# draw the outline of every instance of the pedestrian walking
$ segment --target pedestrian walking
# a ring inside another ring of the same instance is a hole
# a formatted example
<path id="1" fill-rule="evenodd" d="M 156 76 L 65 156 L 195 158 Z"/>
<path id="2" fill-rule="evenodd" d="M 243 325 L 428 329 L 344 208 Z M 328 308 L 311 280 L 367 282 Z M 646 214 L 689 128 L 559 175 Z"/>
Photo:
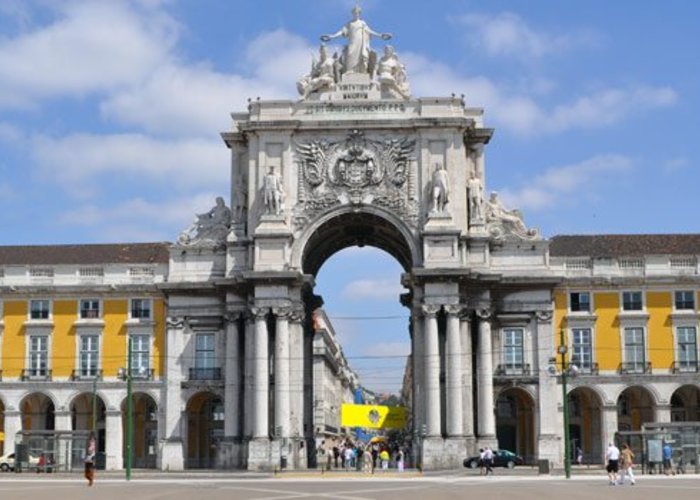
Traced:
<path id="1" fill-rule="evenodd" d="M 608 474 L 609 484 L 614 486 L 617 480 L 617 476 L 619 469 L 619 465 L 620 451 L 614 443 L 610 442 L 607 449 L 606 454 L 607 465 L 606 466 L 606 470 Z"/>
<path id="2" fill-rule="evenodd" d="M 388 469 L 390 456 L 388 450 L 384 447 L 381 452 L 379 454 L 379 458 L 381 462 L 381 466 L 382 470 L 386 470 Z"/>
<path id="3" fill-rule="evenodd" d="M 583 462 L 583 450 L 580 448 L 582 447 L 577 446 L 576 449 L 576 461 L 577 465 L 581 466 Z"/>
<path id="4" fill-rule="evenodd" d="M 493 467 L 492 469 L 493 461 L 493 452 L 490 447 L 487 446 L 484 450 L 484 455 L 483 459 L 485 470 L 485 475 L 489 476 L 489 474 L 493 475 Z"/>
<path id="5" fill-rule="evenodd" d="M 84 475 L 88 482 L 88 486 L 93 486 L 95 475 L 96 444 L 95 434 L 92 431 L 89 435 L 86 445 L 86 451 L 84 461 Z"/>
<path id="6" fill-rule="evenodd" d="M 479 462 L 480 475 L 483 475 L 485 470 L 485 460 L 484 462 L 485 451 L 482 447 L 479 450 Z"/>
<path id="7" fill-rule="evenodd" d="M 629 478 L 630 485 L 635 485 L 635 478 L 633 472 L 633 468 L 634 454 L 627 443 L 623 443 L 619 461 L 620 472 L 618 485 L 624 485 L 625 477 Z"/>
<path id="8" fill-rule="evenodd" d="M 663 467 L 664 475 L 675 474 L 673 470 L 672 459 L 673 452 L 670 443 L 665 442 L 662 449 Z"/>
<path id="9" fill-rule="evenodd" d="M 397 452 L 396 457 L 397 468 L 398 472 L 403 472 L 404 470 L 404 453 L 403 451 L 400 447 Z"/>

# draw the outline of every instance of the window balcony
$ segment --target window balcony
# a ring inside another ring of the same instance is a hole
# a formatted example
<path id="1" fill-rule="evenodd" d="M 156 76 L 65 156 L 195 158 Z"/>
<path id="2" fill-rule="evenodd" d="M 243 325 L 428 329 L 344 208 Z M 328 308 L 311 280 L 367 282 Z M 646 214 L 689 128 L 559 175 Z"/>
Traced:
<path id="1" fill-rule="evenodd" d="M 515 365 L 511 364 L 499 364 L 496 369 L 494 375 L 500 377 L 512 377 L 531 376 L 531 371 L 530 364 L 519 364 Z"/>
<path id="2" fill-rule="evenodd" d="M 700 371 L 699 364 L 697 360 L 693 361 L 674 361 L 671 367 L 671 371 L 673 374 L 682 373 L 696 373 Z"/>
<path id="3" fill-rule="evenodd" d="M 154 369 L 150 369 L 138 368 L 132 367 L 131 372 L 131 376 L 132 380 L 154 380 Z"/>
<path id="4" fill-rule="evenodd" d="M 102 380 L 103 375 L 103 371 L 95 369 L 73 369 L 71 376 L 71 380 L 76 381 L 85 381 Z"/>
<path id="5" fill-rule="evenodd" d="M 569 363 L 577 366 L 578 370 L 578 375 L 599 375 L 599 367 L 598 363 L 593 363 L 581 364 L 575 362 Z"/>
<path id="6" fill-rule="evenodd" d="M 42 381 L 40 380 L 49 381 L 52 379 L 52 370 L 45 368 L 31 368 L 29 369 L 23 369 L 20 376 L 20 380 L 25 381 Z"/>
<path id="7" fill-rule="evenodd" d="M 205 381 L 212 380 L 217 381 L 222 379 L 222 375 L 221 368 L 217 367 L 218 368 L 189 368 L 189 381 Z"/>
<path id="8" fill-rule="evenodd" d="M 624 362 L 619 365 L 618 369 L 618 373 L 623 374 L 652 374 L 652 366 L 651 362 Z"/>

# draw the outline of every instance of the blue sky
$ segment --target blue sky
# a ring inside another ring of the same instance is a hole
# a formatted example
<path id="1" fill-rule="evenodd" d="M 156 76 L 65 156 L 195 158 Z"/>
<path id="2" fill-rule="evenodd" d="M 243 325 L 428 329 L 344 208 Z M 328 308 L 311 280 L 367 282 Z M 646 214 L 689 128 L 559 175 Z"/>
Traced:
<path id="1" fill-rule="evenodd" d="M 173 240 L 194 214 L 210 208 L 216 195 L 228 195 L 228 152 L 217 134 L 230 126 L 229 112 L 245 109 L 246 98 L 295 98 L 295 80 L 307 71 L 320 34 L 335 31 L 349 19 L 353 2 L 339 0 L 239 2 L 220 0 L 98 2 L 94 1 L 2 0 L 0 12 L 0 244 L 74 243 Z M 528 225 L 539 227 L 544 234 L 697 232 L 700 198 L 697 194 L 700 117 L 700 66 L 695 62 L 700 45 L 700 3 L 676 0 L 657 2 L 589 0 L 585 2 L 537 1 L 455 1 L 445 2 L 365 0 L 364 17 L 374 29 L 394 33 L 393 44 L 405 64 L 415 96 L 465 94 L 468 105 L 484 107 L 486 124 L 497 130 L 487 150 L 487 189 L 499 191 L 509 206 L 523 209 Z M 381 260 L 370 250 L 347 250 L 327 262 L 317 279 L 331 316 L 407 315 L 397 302 L 399 266 L 389 258 Z M 382 365 L 376 388 L 396 388 L 401 376 L 388 377 L 387 359 L 361 360 L 362 356 L 407 352 L 406 320 L 338 322 L 338 328 L 347 354 L 373 366 Z"/>

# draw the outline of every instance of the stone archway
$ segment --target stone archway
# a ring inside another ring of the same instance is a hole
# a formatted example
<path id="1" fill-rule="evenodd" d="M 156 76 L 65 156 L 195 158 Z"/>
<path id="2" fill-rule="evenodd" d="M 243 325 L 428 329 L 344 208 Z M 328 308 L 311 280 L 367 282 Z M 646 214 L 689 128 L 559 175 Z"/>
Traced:
<path id="1" fill-rule="evenodd" d="M 604 447 L 602 401 L 598 394 L 592 389 L 585 387 L 578 387 L 569 392 L 568 397 L 570 424 L 569 430 L 571 439 L 572 463 L 575 463 L 577 447 L 581 449 L 583 456 L 583 464 L 597 463 L 603 454 Z"/>
<path id="2" fill-rule="evenodd" d="M 133 443 L 132 448 L 133 458 L 132 467 L 137 468 L 155 468 L 157 455 L 158 423 L 157 406 L 153 398 L 145 393 L 137 392 L 132 394 L 133 406 Z M 127 402 L 126 397 L 121 404 L 123 440 L 122 449 L 123 463 L 126 464 L 127 442 L 128 437 L 127 430 Z"/>
<path id="3" fill-rule="evenodd" d="M 641 430 L 644 423 L 655 421 L 656 402 L 652 393 L 646 388 L 639 386 L 633 386 L 625 389 L 619 396 L 617 400 L 618 424 L 618 430 L 623 431 L 634 431 Z"/>
<path id="4" fill-rule="evenodd" d="M 97 450 L 100 454 L 105 452 L 106 438 L 106 407 L 104 402 L 100 396 L 94 393 L 81 393 L 73 398 L 70 405 L 71 419 L 71 428 L 75 430 L 94 431 L 97 439 Z"/>
<path id="5" fill-rule="evenodd" d="M 675 390 L 671 397 L 671 421 L 675 422 L 688 421 L 700 421 L 700 388 L 694 385 L 684 385 Z"/>
<path id="6" fill-rule="evenodd" d="M 0 442 L 0 455 L 4 455 L 5 443 L 6 438 L 4 433 L 5 429 L 4 421 L 5 419 L 5 406 L 3 401 L 0 397 L 0 433 L 2 433 L 3 438 Z"/>
<path id="7" fill-rule="evenodd" d="M 23 398 L 20 404 L 21 417 L 22 423 L 22 430 L 26 431 L 35 430 L 55 430 L 55 406 L 53 401 L 50 397 L 43 393 L 38 392 L 27 395 Z"/>
<path id="8" fill-rule="evenodd" d="M 536 455 L 535 444 L 535 404 L 530 394 L 521 388 L 510 388 L 502 391 L 496 401 L 496 429 L 499 449 L 509 450 L 523 457 L 527 463 L 533 463 Z"/>
<path id="9" fill-rule="evenodd" d="M 201 468 L 211 468 L 220 467 L 219 450 L 224 430 L 224 412 L 222 398 L 210 392 L 199 392 L 190 398 L 186 407 L 187 429 L 186 468 L 196 469 Z"/>

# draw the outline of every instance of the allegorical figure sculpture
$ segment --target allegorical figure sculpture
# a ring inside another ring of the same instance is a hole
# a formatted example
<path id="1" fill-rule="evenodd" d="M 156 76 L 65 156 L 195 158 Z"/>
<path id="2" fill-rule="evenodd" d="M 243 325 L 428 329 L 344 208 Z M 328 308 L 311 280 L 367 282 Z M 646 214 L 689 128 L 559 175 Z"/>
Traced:
<path id="1" fill-rule="evenodd" d="M 274 167 L 270 167 L 269 171 L 265 176 L 263 181 L 264 201 L 267 213 L 271 213 L 279 216 L 282 210 L 282 205 L 284 197 L 284 192 L 280 176 L 275 171 Z"/>
<path id="2" fill-rule="evenodd" d="M 247 206 L 247 193 L 244 179 L 242 175 L 238 175 L 234 183 L 233 190 L 233 198 L 232 202 L 233 208 L 233 212 L 232 217 L 235 222 L 243 222 Z"/>
<path id="3" fill-rule="evenodd" d="M 472 172 L 468 181 L 467 182 L 469 205 L 469 211 L 470 221 L 473 223 L 483 223 L 483 187 L 481 182 L 474 171 Z"/>
<path id="4" fill-rule="evenodd" d="M 449 180 L 447 172 L 443 164 L 437 163 L 434 171 L 432 175 L 432 203 L 431 212 L 444 212 L 449 199 Z"/>
<path id="5" fill-rule="evenodd" d="M 201 214 L 197 214 L 192 224 L 178 236 L 178 243 L 185 245 L 193 245 L 199 243 L 216 243 L 224 241 L 227 235 L 231 225 L 231 210 L 226 206 L 223 197 L 217 197 L 215 206 L 207 212 Z"/>
<path id="6" fill-rule="evenodd" d="M 486 204 L 486 218 L 491 232 L 497 237 L 504 237 L 509 234 L 514 235 L 522 239 L 535 239 L 539 237 L 537 229 L 528 229 L 523 222 L 523 216 L 519 210 L 509 210 L 505 208 L 498 197 L 498 192 L 491 192 L 490 197 Z"/>
<path id="7" fill-rule="evenodd" d="M 368 73 L 373 76 L 376 63 L 376 53 L 370 49 L 370 41 L 372 36 L 381 38 L 385 40 L 391 39 L 392 35 L 388 33 L 379 33 L 370 28 L 366 22 L 361 19 L 361 8 L 357 6 L 352 9 L 353 19 L 344 25 L 340 30 L 333 34 L 325 35 L 321 35 L 321 41 L 326 42 L 342 36 L 348 40 L 341 59 L 343 73 Z"/>
<path id="8" fill-rule="evenodd" d="M 392 45 L 386 45 L 384 51 L 384 55 L 379 61 L 377 70 L 378 78 L 382 91 L 392 94 L 397 94 L 401 97 L 406 98 L 410 97 L 410 89 L 407 81 L 405 67 L 399 60 Z"/>
<path id="9" fill-rule="evenodd" d="M 325 45 L 321 45 L 319 49 L 319 61 L 313 60 L 312 63 L 311 72 L 300 79 L 297 83 L 298 90 L 302 98 L 306 99 L 311 93 L 322 90 L 333 90 L 337 82 L 338 76 L 337 66 L 339 63 L 337 59 L 329 57 L 327 53 L 327 49 Z"/>

